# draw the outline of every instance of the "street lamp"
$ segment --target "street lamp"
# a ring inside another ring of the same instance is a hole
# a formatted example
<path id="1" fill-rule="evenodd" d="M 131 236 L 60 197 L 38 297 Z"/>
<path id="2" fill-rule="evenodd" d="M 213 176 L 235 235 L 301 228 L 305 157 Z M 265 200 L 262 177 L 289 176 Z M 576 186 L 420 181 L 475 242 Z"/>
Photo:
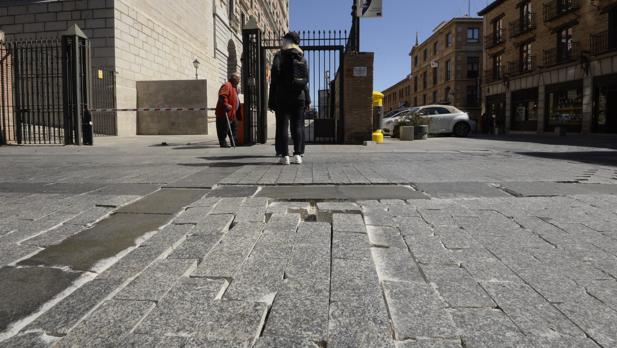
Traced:
<path id="1" fill-rule="evenodd" d="M 197 81 L 198 78 L 198 71 L 200 64 L 199 60 L 197 59 L 196 58 L 193 62 L 193 65 L 195 69 L 195 77 Z"/>

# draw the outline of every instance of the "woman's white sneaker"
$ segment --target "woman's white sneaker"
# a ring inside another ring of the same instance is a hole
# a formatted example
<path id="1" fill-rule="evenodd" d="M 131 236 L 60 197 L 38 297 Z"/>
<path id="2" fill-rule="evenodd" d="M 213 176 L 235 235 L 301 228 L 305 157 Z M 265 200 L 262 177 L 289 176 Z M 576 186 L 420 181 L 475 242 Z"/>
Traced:
<path id="1" fill-rule="evenodd" d="M 303 161 L 301 156 L 299 155 L 295 155 L 294 158 L 294 164 L 302 164 Z"/>
<path id="2" fill-rule="evenodd" d="M 290 165 L 290 160 L 289 156 L 282 156 L 279 161 L 278 164 L 283 165 Z"/>

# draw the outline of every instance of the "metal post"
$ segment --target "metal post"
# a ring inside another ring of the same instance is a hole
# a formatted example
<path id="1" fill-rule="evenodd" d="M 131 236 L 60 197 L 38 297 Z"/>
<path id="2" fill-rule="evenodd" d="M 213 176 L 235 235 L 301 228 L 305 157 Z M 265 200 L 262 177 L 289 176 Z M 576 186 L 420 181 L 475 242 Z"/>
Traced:
<path id="1" fill-rule="evenodd" d="M 360 19 L 357 12 L 358 9 L 357 4 L 357 0 L 351 0 L 353 1 L 352 10 L 352 27 L 353 29 L 352 34 L 354 39 L 353 44 L 354 44 L 353 51 L 359 52 L 360 50 Z"/>
<path id="2" fill-rule="evenodd" d="M 64 100 L 63 104 L 64 116 L 64 141 L 65 145 L 73 144 L 78 145 L 83 144 L 82 137 L 82 122 L 84 118 L 86 106 L 88 102 L 88 94 L 89 86 L 88 71 L 82 72 L 87 64 L 87 37 L 79 27 L 75 24 L 62 35 L 63 55 L 63 84 Z M 93 127 L 89 127 L 91 132 Z M 83 51 L 80 47 L 84 47 Z"/>

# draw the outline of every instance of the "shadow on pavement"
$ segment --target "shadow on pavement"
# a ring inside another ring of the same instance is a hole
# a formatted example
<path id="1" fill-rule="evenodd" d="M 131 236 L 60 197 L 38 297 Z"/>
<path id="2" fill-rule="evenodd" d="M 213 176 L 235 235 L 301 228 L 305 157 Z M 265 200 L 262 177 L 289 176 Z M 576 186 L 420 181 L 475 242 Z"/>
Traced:
<path id="1" fill-rule="evenodd" d="M 559 145 L 587 147 L 613 149 L 617 150 L 617 135 L 570 135 L 563 137 L 551 135 L 520 134 L 500 135 L 496 136 L 482 135 L 474 135 L 469 137 L 476 140 L 515 142 L 534 143 L 546 145 Z"/>
<path id="2" fill-rule="evenodd" d="M 581 152 L 516 152 L 517 154 L 526 156 L 543 158 L 560 160 L 573 161 L 584 163 L 617 167 L 617 151 L 585 151 Z"/>
<path id="3" fill-rule="evenodd" d="M 179 163 L 178 165 L 190 167 L 204 167 L 217 168 L 240 167 L 250 165 L 255 166 L 262 165 L 267 166 L 276 164 L 274 161 L 272 162 L 220 162 L 202 163 L 204 164 L 196 163 Z"/>

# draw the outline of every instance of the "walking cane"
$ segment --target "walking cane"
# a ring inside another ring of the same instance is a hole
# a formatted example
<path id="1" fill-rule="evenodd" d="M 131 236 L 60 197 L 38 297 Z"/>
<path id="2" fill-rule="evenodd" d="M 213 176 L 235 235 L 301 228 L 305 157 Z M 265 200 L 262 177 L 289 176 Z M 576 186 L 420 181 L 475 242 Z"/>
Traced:
<path id="1" fill-rule="evenodd" d="M 227 112 L 226 114 L 226 118 L 229 134 L 233 148 L 235 149 L 236 147 L 234 136 L 234 134 L 233 134 L 229 118 Z"/>

